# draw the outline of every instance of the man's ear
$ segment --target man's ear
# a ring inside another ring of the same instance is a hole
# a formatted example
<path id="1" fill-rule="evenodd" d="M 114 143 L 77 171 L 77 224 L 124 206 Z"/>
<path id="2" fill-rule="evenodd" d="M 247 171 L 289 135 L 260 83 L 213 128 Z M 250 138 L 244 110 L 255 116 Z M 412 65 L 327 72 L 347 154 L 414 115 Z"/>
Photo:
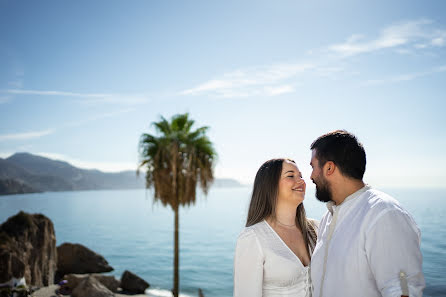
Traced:
<path id="1" fill-rule="evenodd" d="M 323 171 L 326 176 L 331 176 L 335 171 L 336 167 L 335 163 L 331 161 L 327 161 L 324 165 L 323 167 Z"/>

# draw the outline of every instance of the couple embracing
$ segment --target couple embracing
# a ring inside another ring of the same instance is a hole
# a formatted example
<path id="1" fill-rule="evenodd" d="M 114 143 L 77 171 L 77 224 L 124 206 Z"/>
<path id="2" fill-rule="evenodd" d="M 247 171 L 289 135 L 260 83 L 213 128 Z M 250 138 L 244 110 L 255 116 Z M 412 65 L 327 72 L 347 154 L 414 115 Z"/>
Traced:
<path id="1" fill-rule="evenodd" d="M 241 233 L 237 241 L 234 263 L 234 297 L 274 297 L 278 296 L 309 297 L 356 297 L 361 296 L 372 297 L 421 296 L 425 284 L 422 272 L 422 257 L 420 249 L 420 231 L 412 217 L 394 198 L 365 184 L 363 178 L 366 166 L 366 154 L 362 145 L 353 134 L 343 130 L 337 130 L 321 136 L 313 142 L 311 164 L 313 170 L 310 178 L 316 186 L 316 199 L 326 203 L 328 210 L 320 222 L 306 217 L 303 203 L 306 187 L 300 171 L 294 161 L 287 159 L 272 159 L 262 165 L 256 175 L 245 229 Z"/>

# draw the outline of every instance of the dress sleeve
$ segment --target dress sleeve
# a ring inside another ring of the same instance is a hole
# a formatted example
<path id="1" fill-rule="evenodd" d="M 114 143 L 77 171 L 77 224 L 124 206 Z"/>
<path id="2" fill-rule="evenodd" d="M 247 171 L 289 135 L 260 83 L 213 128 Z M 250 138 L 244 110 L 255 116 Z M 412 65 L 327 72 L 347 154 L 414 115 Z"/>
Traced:
<path id="1" fill-rule="evenodd" d="M 425 285 L 425 281 L 422 272 L 422 256 L 420 248 L 420 231 L 410 215 L 400 210 L 392 209 L 379 216 L 366 232 L 365 248 L 370 268 L 375 278 L 377 286 L 381 292 L 383 297 L 389 297 L 405 295 L 412 297 L 421 297 Z"/>
<path id="2" fill-rule="evenodd" d="M 263 266 L 264 258 L 261 247 L 256 235 L 253 230 L 245 230 L 240 235 L 238 239 L 235 252 L 234 263 L 234 297 L 262 297 L 263 279 Z"/>

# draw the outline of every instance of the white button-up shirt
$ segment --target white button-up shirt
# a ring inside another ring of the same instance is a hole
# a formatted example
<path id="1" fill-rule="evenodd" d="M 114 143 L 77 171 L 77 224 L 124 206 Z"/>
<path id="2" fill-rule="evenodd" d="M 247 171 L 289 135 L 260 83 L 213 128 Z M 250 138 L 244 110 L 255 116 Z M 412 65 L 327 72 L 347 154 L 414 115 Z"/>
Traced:
<path id="1" fill-rule="evenodd" d="M 319 227 L 317 243 L 311 261 L 311 276 L 314 288 L 314 297 L 352 297 L 365 296 L 369 297 L 380 296 L 390 297 L 405 295 L 412 297 L 422 296 L 425 283 L 422 271 L 422 255 L 420 249 L 420 231 L 412 217 L 407 211 L 403 209 L 395 199 L 384 193 L 366 186 L 345 199 L 338 207 L 332 202 L 327 203 L 328 210 L 322 219 Z"/>

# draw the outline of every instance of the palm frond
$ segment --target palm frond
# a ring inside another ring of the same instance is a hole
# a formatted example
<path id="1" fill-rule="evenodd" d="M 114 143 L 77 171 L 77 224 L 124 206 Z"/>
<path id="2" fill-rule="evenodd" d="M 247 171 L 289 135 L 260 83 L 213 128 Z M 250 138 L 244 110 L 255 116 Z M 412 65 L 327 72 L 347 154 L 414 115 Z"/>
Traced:
<path id="1" fill-rule="evenodd" d="M 217 155 L 213 147 L 212 143 L 206 135 L 209 127 L 202 127 L 192 130 L 194 122 L 187 113 L 173 116 L 170 122 L 163 117 L 157 122 L 152 123 L 156 128 L 157 135 L 153 135 L 145 133 L 141 135 L 139 146 L 140 159 L 139 163 L 138 172 L 143 166 L 146 170 L 146 187 L 154 187 L 155 191 L 155 201 L 159 201 L 164 205 L 169 205 L 173 208 L 183 205 L 189 205 L 194 203 L 196 199 L 196 188 L 198 184 L 205 194 L 206 194 L 213 180 L 213 168 Z"/>

